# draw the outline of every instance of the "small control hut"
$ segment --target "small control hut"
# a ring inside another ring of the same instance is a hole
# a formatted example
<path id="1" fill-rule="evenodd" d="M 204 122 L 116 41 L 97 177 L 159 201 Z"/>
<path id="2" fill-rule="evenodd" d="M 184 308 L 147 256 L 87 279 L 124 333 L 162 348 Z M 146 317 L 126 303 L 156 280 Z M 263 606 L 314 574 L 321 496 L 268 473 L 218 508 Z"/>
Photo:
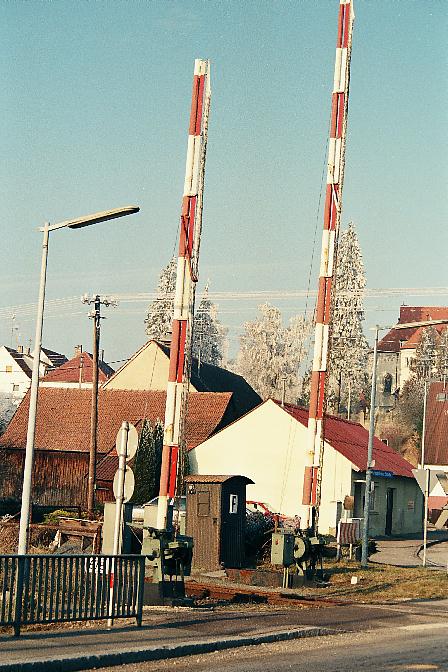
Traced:
<path id="1" fill-rule="evenodd" d="M 254 482 L 245 476 L 213 475 L 190 475 L 185 478 L 187 500 L 186 511 L 186 534 L 194 539 L 192 571 L 213 571 L 222 568 L 240 568 L 244 566 L 245 560 L 246 486 Z"/>

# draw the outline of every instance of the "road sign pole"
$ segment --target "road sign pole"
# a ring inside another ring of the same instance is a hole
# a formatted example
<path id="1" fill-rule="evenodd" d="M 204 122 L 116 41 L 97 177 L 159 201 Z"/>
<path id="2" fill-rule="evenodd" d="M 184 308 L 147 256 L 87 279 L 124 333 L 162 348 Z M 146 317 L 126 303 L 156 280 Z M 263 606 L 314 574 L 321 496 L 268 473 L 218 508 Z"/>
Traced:
<path id="1" fill-rule="evenodd" d="M 365 493 L 364 502 L 364 523 L 362 539 L 362 552 L 361 565 L 364 569 L 368 567 L 368 541 L 369 533 L 370 511 L 371 486 L 372 478 L 373 458 L 373 449 L 375 426 L 376 379 L 377 373 L 377 352 L 379 327 L 376 326 L 373 356 L 371 391 L 370 414 L 367 457 Z"/>
<path id="2" fill-rule="evenodd" d="M 124 487 L 126 464 L 128 435 L 129 429 L 129 424 L 127 421 L 123 421 L 122 426 L 121 439 L 121 443 L 119 447 L 118 478 L 118 494 L 116 501 L 115 519 L 113 545 L 113 555 L 118 555 L 120 543 L 120 533 L 122 514 L 122 509 L 124 494 Z"/>
<path id="3" fill-rule="evenodd" d="M 428 515 L 428 506 L 430 483 L 430 469 L 425 469 L 425 478 L 424 501 L 424 509 L 423 532 L 423 557 L 422 561 L 423 567 L 426 567 L 427 541 Z"/>
<path id="4" fill-rule="evenodd" d="M 124 492 L 124 486 L 126 465 L 129 424 L 126 420 L 122 422 L 120 437 L 121 439 L 120 444 L 117 449 L 119 459 L 118 466 L 118 486 L 116 495 L 115 523 L 114 526 L 113 549 L 112 553 L 114 557 L 119 554 L 120 538 Z M 115 558 L 113 558 L 111 563 L 110 586 L 109 612 L 108 627 L 112 627 L 113 623 L 113 605 L 115 574 Z"/>

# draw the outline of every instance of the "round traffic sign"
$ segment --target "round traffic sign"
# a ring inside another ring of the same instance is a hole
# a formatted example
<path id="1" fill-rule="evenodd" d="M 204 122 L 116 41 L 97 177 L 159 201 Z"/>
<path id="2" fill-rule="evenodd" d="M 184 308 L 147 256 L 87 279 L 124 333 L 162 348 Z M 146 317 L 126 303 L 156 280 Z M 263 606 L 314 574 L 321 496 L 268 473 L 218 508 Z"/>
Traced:
<path id="1" fill-rule="evenodd" d="M 138 444 L 138 433 L 134 425 L 128 422 L 129 428 L 127 436 L 127 440 L 126 461 L 130 461 L 135 455 L 137 450 Z M 116 441 L 116 446 L 117 454 L 120 455 L 122 443 L 123 434 L 125 431 L 122 426 L 121 426 L 117 434 Z"/>
<path id="2" fill-rule="evenodd" d="M 134 474 L 132 470 L 129 466 L 126 466 L 125 473 L 123 489 L 123 502 L 128 502 L 132 496 L 134 491 L 135 485 L 135 479 Z M 113 491 L 116 499 L 120 496 L 119 489 L 119 472 L 118 469 L 114 476 L 113 485 Z"/>

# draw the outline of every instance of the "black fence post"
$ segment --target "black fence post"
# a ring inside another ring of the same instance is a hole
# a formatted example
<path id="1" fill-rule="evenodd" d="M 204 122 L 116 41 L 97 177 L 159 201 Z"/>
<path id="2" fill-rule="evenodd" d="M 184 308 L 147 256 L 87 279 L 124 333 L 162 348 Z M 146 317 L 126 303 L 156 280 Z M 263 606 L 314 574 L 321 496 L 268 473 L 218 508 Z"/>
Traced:
<path id="1" fill-rule="evenodd" d="M 20 630 L 22 614 L 22 607 L 24 583 L 26 556 L 21 555 L 17 557 L 17 568 L 15 588 L 15 599 L 14 622 L 13 626 L 14 630 L 14 636 L 20 636 Z"/>
<path id="2" fill-rule="evenodd" d="M 138 580 L 139 578 L 138 587 L 137 601 L 136 610 L 137 611 L 136 618 L 136 625 L 140 628 L 142 624 L 143 606 L 144 593 L 145 571 L 145 567 L 146 557 L 142 555 L 139 559 L 138 565 L 137 565 L 139 573 Z"/>

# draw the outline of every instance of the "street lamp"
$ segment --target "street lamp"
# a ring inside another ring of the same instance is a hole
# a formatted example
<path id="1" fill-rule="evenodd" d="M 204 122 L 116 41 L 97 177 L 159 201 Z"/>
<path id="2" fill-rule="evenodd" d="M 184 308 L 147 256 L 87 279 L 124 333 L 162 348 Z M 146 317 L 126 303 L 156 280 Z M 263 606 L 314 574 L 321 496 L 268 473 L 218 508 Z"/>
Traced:
<path id="1" fill-rule="evenodd" d="M 139 207 L 131 206 L 127 207 L 104 211 L 51 225 L 47 223 L 39 229 L 43 234 L 41 269 L 36 323 L 35 342 L 31 383 L 26 446 L 19 533 L 18 554 L 23 555 L 27 553 L 28 543 L 28 534 L 30 510 L 34 447 L 39 381 L 39 370 L 41 351 L 47 263 L 49 239 L 49 232 L 64 228 L 78 229 L 109 220 L 133 214 L 139 212 Z"/>
<path id="2" fill-rule="evenodd" d="M 379 331 L 396 329 L 397 330 L 442 324 L 446 324 L 448 320 L 426 320 L 426 321 L 407 323 L 399 323 L 390 327 L 376 325 L 373 355 L 371 390 L 370 415 L 366 472 L 364 506 L 364 520 L 362 544 L 362 549 L 361 566 L 366 569 L 368 565 L 368 543 L 370 508 L 370 501 L 373 463 L 373 447 L 375 423 L 376 380 L 377 374 L 377 353 L 378 337 Z"/>

